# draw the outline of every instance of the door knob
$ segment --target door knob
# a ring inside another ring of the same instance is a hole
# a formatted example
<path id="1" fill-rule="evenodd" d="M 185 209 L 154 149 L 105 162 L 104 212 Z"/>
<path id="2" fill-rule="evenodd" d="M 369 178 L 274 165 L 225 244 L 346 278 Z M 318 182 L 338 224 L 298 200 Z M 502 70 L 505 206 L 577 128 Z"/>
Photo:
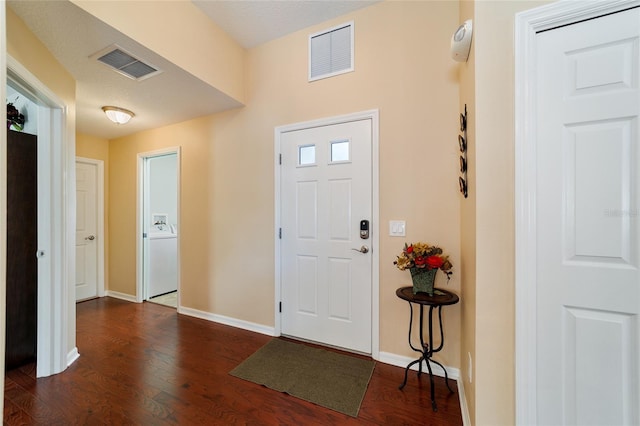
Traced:
<path id="1" fill-rule="evenodd" d="M 95 238 L 95 236 L 93 235 L 89 235 L 91 236 L 85 237 L 85 240 L 93 241 Z"/>
<path id="2" fill-rule="evenodd" d="M 363 253 L 368 253 L 369 249 L 366 245 L 364 245 L 360 247 L 362 248 L 356 249 L 358 248 L 352 248 L 352 250 L 357 251 Z"/>

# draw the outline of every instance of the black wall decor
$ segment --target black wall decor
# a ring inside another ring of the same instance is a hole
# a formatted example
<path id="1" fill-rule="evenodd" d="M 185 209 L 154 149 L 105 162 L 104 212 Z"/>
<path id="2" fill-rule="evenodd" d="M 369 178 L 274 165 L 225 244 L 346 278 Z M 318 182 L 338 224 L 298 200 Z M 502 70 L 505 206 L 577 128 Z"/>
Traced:
<path id="1" fill-rule="evenodd" d="M 467 198 L 468 196 L 467 164 L 467 146 L 468 142 L 467 135 L 467 106 L 465 103 L 464 112 L 460 114 L 460 130 L 461 134 L 458 135 L 458 141 L 460 153 L 459 162 L 460 171 L 459 184 L 459 188 L 464 197 Z"/>

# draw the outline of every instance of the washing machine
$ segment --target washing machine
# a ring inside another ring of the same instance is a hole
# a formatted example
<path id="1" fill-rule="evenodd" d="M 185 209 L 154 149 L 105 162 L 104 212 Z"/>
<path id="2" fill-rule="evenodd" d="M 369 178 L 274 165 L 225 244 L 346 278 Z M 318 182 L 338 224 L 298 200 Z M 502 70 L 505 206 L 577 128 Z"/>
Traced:
<path id="1" fill-rule="evenodd" d="M 147 298 L 149 298 L 177 290 L 178 277 L 177 276 L 177 235 L 174 227 L 166 225 L 152 227 L 148 235 L 149 243 L 149 273 L 147 289 Z"/>

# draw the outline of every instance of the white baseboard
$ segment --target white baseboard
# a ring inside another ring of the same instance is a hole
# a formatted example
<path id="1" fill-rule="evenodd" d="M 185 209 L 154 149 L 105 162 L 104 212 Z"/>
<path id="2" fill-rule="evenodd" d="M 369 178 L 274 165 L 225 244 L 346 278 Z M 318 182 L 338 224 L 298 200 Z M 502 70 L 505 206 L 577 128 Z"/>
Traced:
<path id="1" fill-rule="evenodd" d="M 110 290 L 107 290 L 104 296 L 116 298 L 127 301 L 137 303 L 136 296 L 123 293 Z"/>
<path id="2" fill-rule="evenodd" d="M 464 388 L 463 380 L 460 376 L 457 380 L 459 400 L 460 402 L 461 411 L 463 422 L 463 426 L 472 426 L 469 413 L 469 408 L 466 399 Z"/>
<path id="3" fill-rule="evenodd" d="M 76 361 L 80 356 L 80 355 L 76 346 L 70 351 L 68 352 L 67 357 L 67 367 L 68 367 Z"/>
<path id="4" fill-rule="evenodd" d="M 408 364 L 417 359 L 408 357 L 386 352 L 380 352 L 378 361 L 388 364 L 403 368 L 405 368 Z M 456 368 L 445 366 L 447 374 L 450 379 L 458 380 L 460 376 L 460 371 Z M 444 372 L 437 364 L 432 364 L 432 368 L 433 374 L 440 377 L 444 377 Z M 418 364 L 413 365 L 410 370 L 418 371 Z M 426 367 L 423 367 L 423 371 L 427 371 Z"/>
<path id="5" fill-rule="evenodd" d="M 270 336 L 275 336 L 275 328 L 251 322 L 216 314 L 180 306 L 178 309 L 178 313 L 230 326 L 258 333 Z"/>

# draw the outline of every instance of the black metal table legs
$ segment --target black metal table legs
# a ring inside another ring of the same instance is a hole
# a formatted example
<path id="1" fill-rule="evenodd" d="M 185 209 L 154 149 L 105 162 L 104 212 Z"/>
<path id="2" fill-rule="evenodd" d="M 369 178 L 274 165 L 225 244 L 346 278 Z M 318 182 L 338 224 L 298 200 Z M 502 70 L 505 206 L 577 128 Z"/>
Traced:
<path id="1" fill-rule="evenodd" d="M 435 399 L 435 389 L 433 373 L 430 363 L 434 363 L 443 369 L 445 377 L 446 385 L 450 392 L 454 393 L 448 382 L 448 373 L 442 364 L 432 359 L 433 354 L 438 352 L 443 348 L 444 340 L 444 336 L 441 315 L 441 306 L 429 306 L 429 319 L 428 323 L 429 331 L 429 342 L 425 344 L 423 330 L 423 320 L 424 314 L 423 305 L 420 305 L 420 322 L 419 326 L 420 344 L 420 348 L 416 348 L 412 342 L 412 334 L 413 312 L 412 304 L 409 302 L 410 310 L 410 319 L 408 339 L 410 347 L 415 351 L 421 354 L 420 358 L 408 364 L 405 369 L 404 380 L 398 389 L 402 390 L 406 384 L 409 370 L 413 365 L 418 364 L 418 376 L 422 375 L 422 361 L 425 361 L 429 375 L 430 380 L 431 400 L 433 411 L 437 411 L 437 405 Z M 438 318 L 440 333 L 440 343 L 438 347 L 434 349 L 433 342 L 433 313 L 434 307 L 438 308 Z"/>

